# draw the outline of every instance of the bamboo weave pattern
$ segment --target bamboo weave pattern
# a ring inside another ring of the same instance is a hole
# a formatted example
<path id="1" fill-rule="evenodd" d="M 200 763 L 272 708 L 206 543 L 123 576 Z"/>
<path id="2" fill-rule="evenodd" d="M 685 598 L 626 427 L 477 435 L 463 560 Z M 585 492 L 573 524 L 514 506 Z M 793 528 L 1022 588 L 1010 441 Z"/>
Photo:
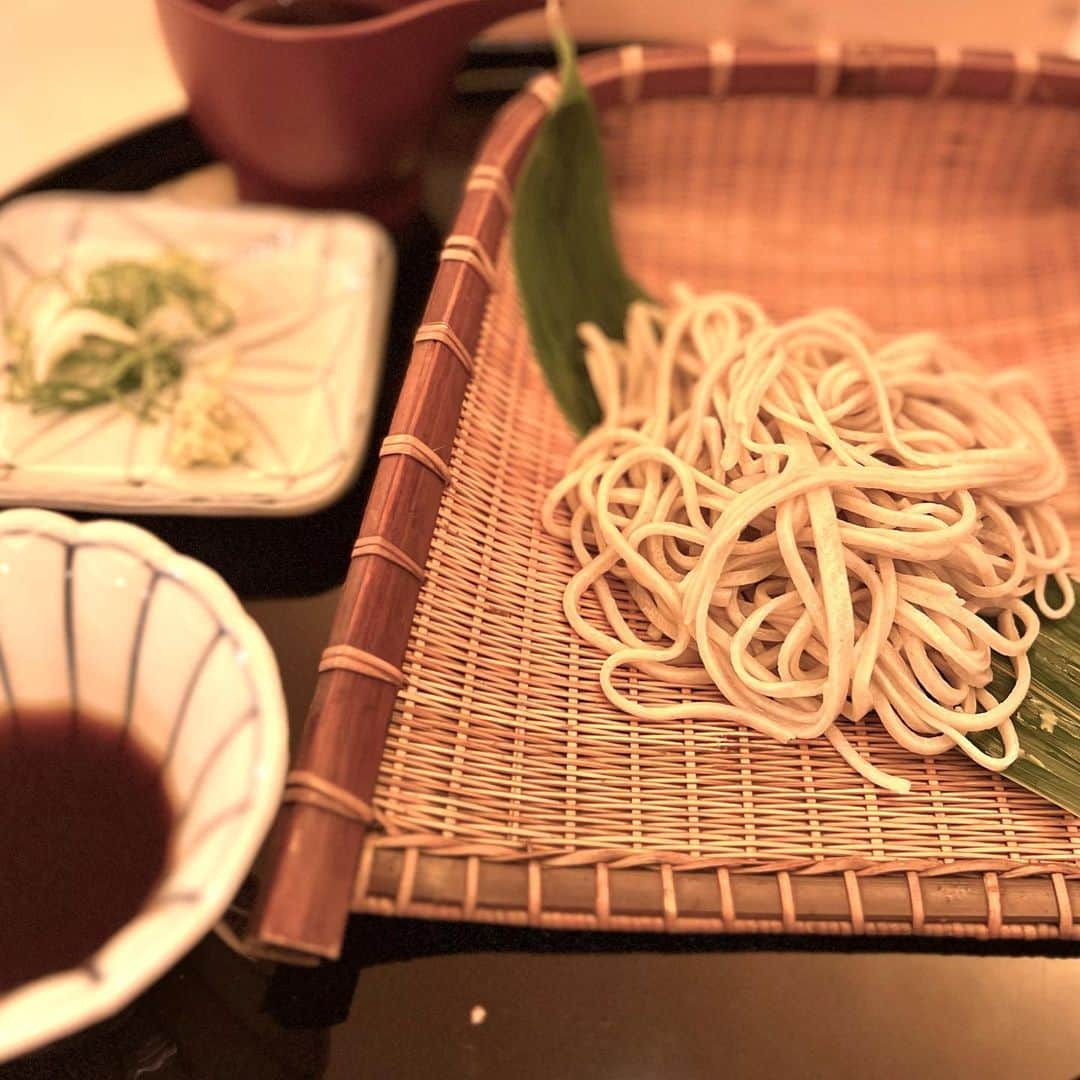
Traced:
<path id="1" fill-rule="evenodd" d="M 1080 872 L 1080 821 L 954 753 L 926 761 L 903 752 L 871 719 L 850 726 L 853 742 L 878 765 L 914 781 L 909 797 L 886 794 L 861 781 L 827 745 L 779 745 L 766 736 L 721 723 L 641 723 L 616 712 L 599 689 L 600 655 L 570 633 L 560 605 L 573 560 L 538 524 L 539 502 L 560 474 L 572 440 L 531 357 L 504 237 L 437 524 L 376 792 L 375 807 L 388 831 L 371 843 L 432 851 L 465 851 L 486 860 L 546 859 L 566 865 L 790 868 L 839 860 L 852 926 L 864 920 L 853 871 L 947 872 L 950 865 L 1024 875 L 1047 863 L 1062 913 L 1069 907 L 1063 876 Z M 1074 478 L 1080 477 L 1080 240 L 1080 117 L 1076 110 L 939 98 L 864 100 L 769 95 L 728 99 L 647 99 L 606 109 L 602 117 L 621 248 L 631 272 L 658 296 L 675 280 L 750 293 L 779 319 L 819 306 L 845 305 L 882 330 L 938 329 L 987 364 L 1036 366 L 1045 384 L 1047 416 Z M 629 673 L 625 686 L 643 701 L 661 703 L 680 693 Z M 986 885 L 989 935 L 1002 929 L 996 878 Z M 1060 504 L 1080 541 L 1080 482 Z M 911 919 L 922 925 L 921 900 L 911 899 Z"/>

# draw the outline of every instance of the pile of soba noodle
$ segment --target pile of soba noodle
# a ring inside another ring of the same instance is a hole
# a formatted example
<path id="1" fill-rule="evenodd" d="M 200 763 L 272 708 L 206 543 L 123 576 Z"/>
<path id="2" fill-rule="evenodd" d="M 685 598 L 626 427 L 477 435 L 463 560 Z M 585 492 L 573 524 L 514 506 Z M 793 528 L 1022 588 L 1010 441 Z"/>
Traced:
<path id="1" fill-rule="evenodd" d="M 578 634 L 608 654 L 599 677 L 609 700 L 630 716 L 648 719 L 720 719 L 744 724 L 784 741 L 826 738 L 859 773 L 885 788 L 906 792 L 908 781 L 887 774 L 860 755 L 845 734 L 846 722 L 872 715 L 901 746 L 919 755 L 936 755 L 955 746 L 988 769 L 1002 770 L 1018 756 L 1018 739 L 1010 718 L 1030 686 L 1028 651 L 1039 629 L 1038 613 L 1021 598 L 1032 592 L 1043 616 L 1062 617 L 1073 605 L 1068 535 L 1048 501 L 1065 483 L 1063 463 L 1029 396 L 1031 387 L 1018 369 L 988 375 L 933 334 L 881 337 L 843 310 L 824 310 L 777 325 L 751 300 L 733 293 L 698 295 L 679 287 L 673 307 L 638 302 L 628 313 L 624 342 L 609 340 L 593 325 L 581 327 L 588 367 L 605 419 L 578 446 L 542 511 L 546 529 L 569 542 L 581 567 L 565 589 L 565 613 Z M 625 667 L 660 683 L 720 690 L 682 703 L 648 706 L 619 688 Z M 1001 701 L 989 691 L 992 652 L 1012 659 L 1016 684 Z M 993 727 L 1001 734 L 1002 755 L 985 754 L 968 736 Z M 591 589 L 607 625 L 595 625 L 582 611 L 582 597 Z M 1064 598 L 1055 608 L 1047 597 L 1048 579 L 1056 579 Z"/>

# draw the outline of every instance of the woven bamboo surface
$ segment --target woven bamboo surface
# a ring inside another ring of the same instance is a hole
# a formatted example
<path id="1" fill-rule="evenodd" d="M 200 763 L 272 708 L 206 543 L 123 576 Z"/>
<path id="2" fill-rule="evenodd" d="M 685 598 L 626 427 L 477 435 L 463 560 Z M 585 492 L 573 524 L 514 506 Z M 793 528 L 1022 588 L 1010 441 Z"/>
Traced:
<path id="1" fill-rule="evenodd" d="M 439 363 L 472 371 L 452 446 L 433 444 L 450 466 L 430 544 L 409 549 L 426 571 L 403 658 L 382 651 L 404 674 L 386 735 L 353 895 L 357 911 L 566 927 L 630 929 L 939 934 L 985 937 L 1071 936 L 1080 907 L 1080 821 L 955 753 L 922 760 L 899 748 L 871 717 L 852 726 L 854 744 L 875 763 L 914 781 L 908 797 L 876 790 L 851 771 L 824 741 L 784 746 L 754 732 L 719 722 L 639 722 L 614 710 L 599 689 L 600 654 L 568 630 L 561 604 L 573 557 L 539 526 L 539 504 L 562 470 L 573 441 L 533 361 L 515 290 L 505 227 L 507 191 L 554 88 L 548 75 L 502 113 L 474 172 L 446 262 L 427 318 L 458 330 L 456 343 L 438 338 Z M 1037 368 L 1046 382 L 1050 424 L 1080 480 L 1080 65 L 1059 60 L 919 51 L 778 53 L 713 49 L 622 50 L 586 61 L 584 74 L 600 107 L 620 247 L 630 271 L 658 296 L 675 280 L 749 293 L 780 319 L 817 306 L 846 305 L 883 330 L 939 329 L 991 366 L 1015 362 Z M 423 434 L 425 418 L 453 392 L 426 374 L 422 390 L 400 415 Z M 626 684 L 642 701 L 663 702 L 680 693 L 630 672 Z M 375 617 L 380 597 L 373 594 L 339 621 L 338 631 Z M 447 286 L 470 278 L 486 299 L 477 313 Z M 1080 536 L 1080 485 L 1063 507 Z M 414 357 L 415 369 L 435 363 L 430 336 Z M 413 454 L 409 466 L 437 472 Z"/>

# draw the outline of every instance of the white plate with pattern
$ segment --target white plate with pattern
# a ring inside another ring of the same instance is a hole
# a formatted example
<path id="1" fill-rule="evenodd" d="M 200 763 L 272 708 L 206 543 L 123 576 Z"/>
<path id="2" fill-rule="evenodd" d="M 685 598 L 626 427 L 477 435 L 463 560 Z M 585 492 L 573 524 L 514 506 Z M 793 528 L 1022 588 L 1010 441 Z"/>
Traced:
<path id="1" fill-rule="evenodd" d="M 225 389 L 246 418 L 252 441 L 243 461 L 224 468 L 176 468 L 167 461 L 168 420 L 145 424 L 120 406 L 106 405 L 76 413 L 36 415 L 0 392 L 0 503 L 86 510 L 227 515 L 295 515 L 315 511 L 343 494 L 355 477 L 367 447 L 379 384 L 395 271 L 394 249 L 386 231 L 374 221 L 353 215 L 297 211 L 273 207 L 197 209 L 139 195 L 46 193 L 19 198 L 0 210 L 0 319 L 9 313 L 26 281 L 33 276 L 118 258 L 151 258 L 170 248 L 192 254 L 217 268 L 235 313 L 235 327 L 217 341 L 237 358 Z M 0 339 L 5 381 L 11 360 L 9 346 Z"/>

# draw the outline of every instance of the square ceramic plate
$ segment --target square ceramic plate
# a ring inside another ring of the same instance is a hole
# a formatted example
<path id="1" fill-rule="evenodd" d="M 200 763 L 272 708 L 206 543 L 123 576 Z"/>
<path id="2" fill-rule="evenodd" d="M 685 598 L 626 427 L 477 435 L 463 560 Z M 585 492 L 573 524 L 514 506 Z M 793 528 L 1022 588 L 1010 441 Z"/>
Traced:
<path id="1" fill-rule="evenodd" d="M 394 251 L 387 233 L 373 221 L 349 215 L 303 212 L 267 207 L 212 210 L 184 207 L 141 196 L 42 194 L 16 200 L 0 211 L 0 317 L 7 315 L 30 276 L 126 257 L 147 258 L 174 247 L 215 265 L 236 315 L 235 329 L 215 340 L 237 357 L 225 389 L 247 418 L 253 441 L 242 462 L 226 468 L 174 468 L 166 459 L 169 419 L 148 425 L 119 406 L 104 406 L 69 415 L 36 415 L 0 393 L 0 504 L 146 513 L 291 515 L 314 511 L 343 493 L 356 474 L 366 449 L 378 386 L 394 276 Z"/>

